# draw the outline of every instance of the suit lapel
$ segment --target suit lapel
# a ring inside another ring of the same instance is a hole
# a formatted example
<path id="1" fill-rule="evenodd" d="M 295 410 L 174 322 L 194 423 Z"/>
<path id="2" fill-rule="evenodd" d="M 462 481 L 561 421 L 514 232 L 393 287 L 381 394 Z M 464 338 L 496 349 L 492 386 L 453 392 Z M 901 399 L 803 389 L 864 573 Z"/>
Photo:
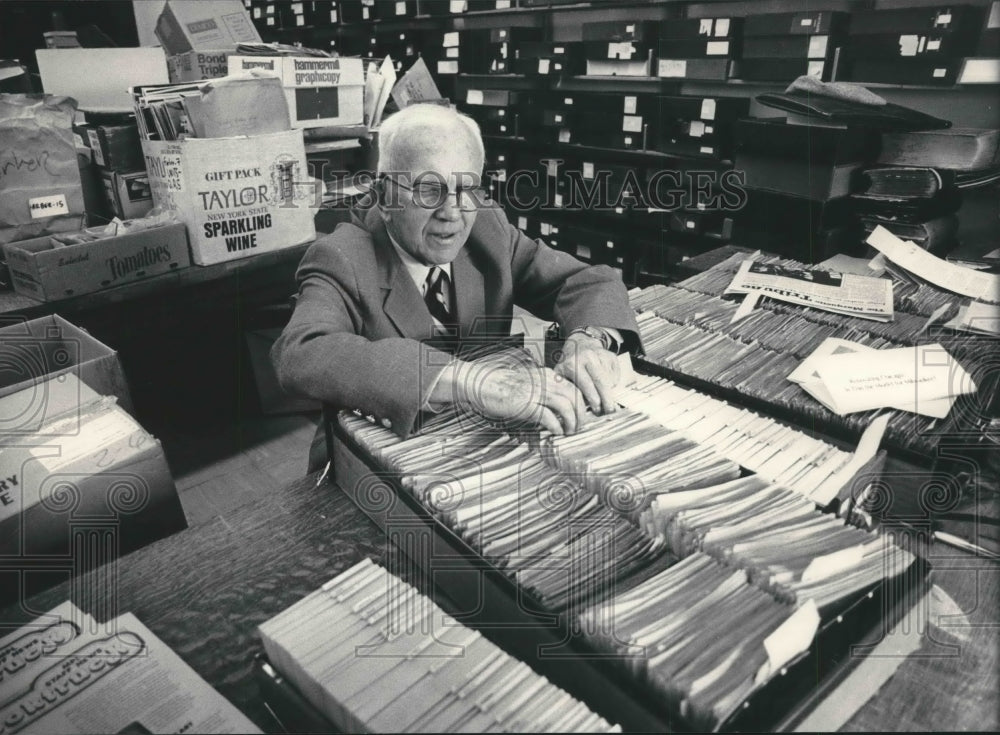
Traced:
<path id="1" fill-rule="evenodd" d="M 383 309 L 387 317 L 397 329 L 401 336 L 414 339 L 426 339 L 433 335 L 433 322 L 418 290 L 396 253 L 377 209 L 373 208 L 367 214 L 365 226 L 372 234 L 379 274 L 379 282 L 384 294 Z"/>
<path id="2" fill-rule="evenodd" d="M 473 336 L 482 335 L 487 325 L 480 323 L 485 315 L 485 289 L 483 273 L 473 264 L 468 242 L 452 263 L 452 270 L 456 310 L 455 315 L 460 325 L 460 337 L 464 339 Z"/>

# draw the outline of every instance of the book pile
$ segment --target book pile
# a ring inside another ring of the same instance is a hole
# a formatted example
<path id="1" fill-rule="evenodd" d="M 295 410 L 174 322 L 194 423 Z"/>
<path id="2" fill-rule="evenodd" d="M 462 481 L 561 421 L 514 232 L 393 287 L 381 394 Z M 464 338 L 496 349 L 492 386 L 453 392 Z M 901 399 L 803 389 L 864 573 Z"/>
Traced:
<path id="1" fill-rule="evenodd" d="M 0 668 L 3 672 L 3 686 L 0 692 L 0 712 L 5 732 L 22 734 L 116 732 L 171 733 L 189 731 L 203 733 L 260 733 L 260 729 L 217 692 L 133 615 L 128 612 L 102 624 L 70 603 L 66 602 L 0 640 Z"/>
<path id="2" fill-rule="evenodd" d="M 841 44 L 848 17 L 846 13 L 831 11 L 809 11 L 803 12 L 750 15 L 744 22 L 742 38 L 742 58 L 738 65 L 738 78 L 752 81 L 790 81 L 803 75 L 826 81 L 832 77 L 836 48 Z"/>
<path id="3" fill-rule="evenodd" d="M 258 628 L 270 661 L 342 732 L 621 732 L 617 728 L 475 631 L 462 625 L 413 587 L 392 576 L 388 571 L 365 559 Z"/>
<path id="4" fill-rule="evenodd" d="M 993 0 L 989 7 L 987 18 L 982 31 L 975 45 L 974 54 L 967 57 L 964 61 L 958 80 L 958 84 L 995 84 L 1000 82 L 1000 0 Z"/>
<path id="5" fill-rule="evenodd" d="M 852 13 L 849 34 L 842 53 L 843 62 L 837 76 L 848 81 L 919 85 L 952 85 L 957 81 L 966 53 L 974 47 L 983 27 L 982 9 L 971 5 L 942 4 L 938 6 L 891 9 L 863 10 Z"/>
<path id="6" fill-rule="evenodd" d="M 949 128 L 941 130 L 884 133 L 877 166 L 865 169 L 861 187 L 851 196 L 858 208 L 865 233 L 869 235 L 879 226 L 937 255 L 948 254 L 957 244 L 963 197 L 966 191 L 991 184 L 1000 179 L 1000 129 Z"/>

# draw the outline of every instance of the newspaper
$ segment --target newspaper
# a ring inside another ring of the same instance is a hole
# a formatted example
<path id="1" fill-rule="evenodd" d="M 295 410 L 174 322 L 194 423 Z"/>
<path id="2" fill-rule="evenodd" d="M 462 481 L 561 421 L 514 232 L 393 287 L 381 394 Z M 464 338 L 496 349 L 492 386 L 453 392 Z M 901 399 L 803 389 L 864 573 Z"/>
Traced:
<path id="1" fill-rule="evenodd" d="M 99 623 L 67 603 L 0 641 L 0 659 L 5 667 L 0 678 L 0 732 L 29 734 L 111 732 L 173 733 L 184 732 L 215 733 L 258 733 L 259 729 L 197 674 L 129 612 L 107 623 Z"/>
<path id="2" fill-rule="evenodd" d="M 725 293 L 730 294 L 759 294 L 774 299 L 836 313 L 879 321 L 891 321 L 893 317 L 893 299 L 892 284 L 889 279 L 828 271 L 820 269 L 796 269 L 756 262 L 748 259 L 743 262 Z"/>

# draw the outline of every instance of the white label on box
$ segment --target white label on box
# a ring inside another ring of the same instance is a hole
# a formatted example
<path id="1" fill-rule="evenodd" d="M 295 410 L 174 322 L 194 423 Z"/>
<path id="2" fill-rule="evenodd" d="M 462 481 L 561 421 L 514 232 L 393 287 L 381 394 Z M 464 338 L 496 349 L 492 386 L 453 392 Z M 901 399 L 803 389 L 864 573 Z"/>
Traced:
<path id="1" fill-rule="evenodd" d="M 588 260 L 591 258 L 591 251 L 589 246 L 585 245 L 577 245 L 576 250 L 576 256 L 583 259 Z"/>
<path id="2" fill-rule="evenodd" d="M 330 22 L 334 24 L 338 23 L 338 14 L 336 10 L 331 10 L 330 13 Z"/>
<path id="3" fill-rule="evenodd" d="M 686 59 L 660 59 L 658 65 L 658 75 L 662 77 L 682 77 L 686 76 Z"/>
<path id="4" fill-rule="evenodd" d="M 699 120 L 690 122 L 689 133 L 692 137 L 702 137 L 705 132 L 705 126 L 704 122 Z"/>
<path id="5" fill-rule="evenodd" d="M 928 51 L 932 51 L 939 50 L 941 45 L 941 39 L 933 39 L 927 41 L 926 47 Z"/>
<path id="6" fill-rule="evenodd" d="M 554 178 L 558 176 L 558 167 L 559 159 L 545 159 L 546 169 L 546 176 Z"/>
<path id="7" fill-rule="evenodd" d="M 704 120 L 714 120 L 716 112 L 716 101 L 712 98 L 705 98 L 701 104 L 700 118 Z"/>
<path id="8" fill-rule="evenodd" d="M 498 34 L 500 39 L 506 39 L 509 32 L 505 29 L 499 29 L 499 34 Z"/>
<path id="9" fill-rule="evenodd" d="M 610 240 L 606 241 L 606 246 L 609 250 L 614 248 L 614 242 Z"/>
<path id="10" fill-rule="evenodd" d="M 538 74 L 545 74 L 549 73 L 550 65 L 550 59 L 538 59 Z"/>
<path id="11" fill-rule="evenodd" d="M 550 233 L 553 234 L 558 234 L 560 230 L 558 226 L 556 225 L 550 225 Z"/>
<path id="12" fill-rule="evenodd" d="M 466 104 L 480 105 L 483 104 L 484 97 L 482 90 L 469 89 L 467 92 Z"/>
<path id="13" fill-rule="evenodd" d="M 800 20 L 800 26 L 811 26 L 813 23 L 813 19 L 811 18 L 804 18 Z"/>
<path id="14" fill-rule="evenodd" d="M 501 133 L 506 133 L 508 129 L 507 128 L 506 124 L 499 124 L 499 129 Z"/>
<path id="15" fill-rule="evenodd" d="M 563 103 L 567 106 L 571 106 L 575 103 L 572 97 L 565 97 Z"/>
<path id="16" fill-rule="evenodd" d="M 370 18 L 370 9 L 367 5 L 362 7 L 363 20 L 369 20 Z"/>
<path id="17" fill-rule="evenodd" d="M 304 14 L 304 6 L 303 8 L 304 3 L 300 2 L 296 2 L 291 4 L 291 9 L 293 13 L 300 15 Z"/>
<path id="18" fill-rule="evenodd" d="M 446 53 L 446 58 L 451 59 L 457 59 L 459 56 L 460 49 L 456 47 L 450 47 L 445 49 Z"/>
<path id="19" fill-rule="evenodd" d="M 699 148 L 700 153 L 712 155 L 715 149 L 711 146 L 703 146 Z"/>
<path id="20" fill-rule="evenodd" d="M 254 7 L 253 10 L 253 18 L 256 19 L 260 19 L 262 16 L 262 9 L 259 7 Z"/>
<path id="21" fill-rule="evenodd" d="M 624 140 L 625 145 L 632 145 L 634 139 L 630 136 L 626 136 L 625 135 Z"/>
<path id="22" fill-rule="evenodd" d="M 458 60 L 442 60 L 437 62 L 437 70 L 439 74 L 458 74 Z"/>
<path id="23" fill-rule="evenodd" d="M 710 56 L 727 55 L 729 52 L 729 41 L 711 41 L 706 43 L 706 55 Z"/>
<path id="24" fill-rule="evenodd" d="M 525 230 L 528 226 L 528 222 L 527 218 L 523 216 L 518 216 L 518 229 Z"/>
<path id="25" fill-rule="evenodd" d="M 550 235 L 551 229 L 550 224 L 541 221 L 539 228 L 540 234 L 546 236 Z"/>
<path id="26" fill-rule="evenodd" d="M 560 47 L 554 47 L 553 49 L 553 53 L 556 54 L 564 54 L 565 52 L 564 47 L 558 46 Z"/>
<path id="27" fill-rule="evenodd" d="M 511 0 L 496 0 L 496 9 L 500 10 L 507 9 L 511 8 Z"/>
<path id="28" fill-rule="evenodd" d="M 396 2 L 395 9 L 395 15 L 405 15 L 407 11 L 406 4 L 405 0 L 401 0 Z"/>
<path id="29" fill-rule="evenodd" d="M 730 23 L 730 18 L 717 18 L 715 24 L 715 36 L 720 37 L 724 37 L 729 35 Z"/>
<path id="30" fill-rule="evenodd" d="M 496 173 L 496 178 L 498 182 L 505 182 L 507 179 L 506 173 L 506 169 L 499 169 Z"/>
<path id="31" fill-rule="evenodd" d="M 704 128 L 704 133 L 707 135 L 713 134 L 714 130 L 714 127 L 710 125 L 705 125 Z"/>
<path id="32" fill-rule="evenodd" d="M 93 158 L 95 163 L 100 166 L 105 166 L 107 165 L 103 157 L 99 139 L 98 130 L 90 129 L 87 131 Z"/>
<path id="33" fill-rule="evenodd" d="M 583 178 L 590 179 L 594 179 L 594 167 L 593 163 L 589 162 L 584 162 L 582 166 L 582 174 Z"/>
<path id="34" fill-rule="evenodd" d="M 554 121 L 557 123 L 561 123 L 563 120 L 563 116 L 560 114 L 555 114 L 554 117 Z"/>
<path id="35" fill-rule="evenodd" d="M 685 221 L 685 227 L 688 229 L 695 229 L 696 225 L 695 221 L 690 219 Z"/>
<path id="36" fill-rule="evenodd" d="M 506 117 L 507 108 L 498 108 L 496 112 L 497 112 L 497 117 Z"/>
<path id="37" fill-rule="evenodd" d="M 809 61 L 807 68 L 807 75 L 819 78 L 821 78 L 823 74 L 825 64 L 824 61 Z"/>
<path id="38" fill-rule="evenodd" d="M 810 37 L 808 49 L 808 58 L 825 58 L 827 53 L 828 39 L 828 35 L 815 35 Z"/>
<path id="39" fill-rule="evenodd" d="M 626 25 L 626 33 L 627 33 L 631 34 L 635 32 L 635 25 L 633 24 L 630 24 Z"/>
<path id="40" fill-rule="evenodd" d="M 37 219 L 70 213 L 66 198 L 64 194 L 58 194 L 47 196 L 28 199 L 28 203 L 31 219 Z"/>
<path id="41" fill-rule="evenodd" d="M 917 55 L 920 43 L 920 36 L 912 34 L 900 35 L 898 39 L 901 57 L 910 57 Z"/>
<path id="42" fill-rule="evenodd" d="M 554 204 L 558 207 L 562 207 L 563 203 L 563 198 L 561 194 L 557 193 L 554 196 Z"/>
<path id="43" fill-rule="evenodd" d="M 300 15 L 296 15 L 296 25 L 299 26 L 304 26 L 305 24 L 305 20 L 304 16 Z"/>
<path id="44" fill-rule="evenodd" d="M 624 114 L 635 114 L 637 107 L 637 96 L 626 96 L 624 99 Z"/>
<path id="45" fill-rule="evenodd" d="M 947 70 L 946 68 L 935 68 L 933 72 L 933 78 L 942 78 L 946 76 Z"/>
<path id="46" fill-rule="evenodd" d="M 563 143 L 569 143 L 571 134 L 570 130 L 565 128 L 559 130 L 558 137 L 558 142 Z"/>
<path id="47" fill-rule="evenodd" d="M 625 115 L 623 118 L 623 126 L 622 128 L 623 132 L 628 132 L 637 133 L 642 131 L 643 118 L 641 116 Z"/>
<path id="48" fill-rule="evenodd" d="M 950 24 L 952 20 L 952 16 L 950 12 L 942 12 L 938 14 L 934 26 L 946 26 Z"/>
<path id="49" fill-rule="evenodd" d="M 266 21 L 266 25 L 268 26 L 272 26 L 276 25 L 276 22 L 274 17 L 273 16 L 269 16 Z"/>
<path id="50" fill-rule="evenodd" d="M 451 0 L 450 5 L 450 13 L 460 13 L 465 12 L 466 8 L 466 0 Z"/>
<path id="51" fill-rule="evenodd" d="M 711 35 L 713 27 L 713 18 L 704 18 L 700 20 L 699 27 L 699 35 Z"/>
<path id="52" fill-rule="evenodd" d="M 631 42 L 610 42 L 608 45 L 608 53 L 607 55 L 609 59 L 618 59 L 627 60 L 631 59 L 636 50 Z"/>
<path id="53" fill-rule="evenodd" d="M 558 61 L 556 61 L 553 65 L 553 69 L 556 71 L 562 71 L 563 67 L 562 62 Z"/>
<path id="54" fill-rule="evenodd" d="M 615 207 L 615 213 L 620 215 L 625 213 L 624 212 L 624 208 L 619 206 Z"/>
<path id="55" fill-rule="evenodd" d="M 453 31 L 444 34 L 443 47 L 455 47 L 459 46 L 460 42 L 460 35 L 458 31 Z"/>

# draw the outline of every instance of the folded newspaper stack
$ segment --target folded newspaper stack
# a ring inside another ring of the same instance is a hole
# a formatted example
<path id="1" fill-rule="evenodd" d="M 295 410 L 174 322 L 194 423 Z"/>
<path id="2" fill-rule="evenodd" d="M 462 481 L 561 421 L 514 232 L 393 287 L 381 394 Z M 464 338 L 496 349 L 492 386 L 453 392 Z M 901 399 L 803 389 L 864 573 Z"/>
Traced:
<path id="1" fill-rule="evenodd" d="M 79 733 L 102 732 L 166 733 L 187 732 L 210 733 L 259 733 L 257 727 L 201 678 L 169 648 L 129 612 L 102 624 L 68 601 L 0 640 L 0 731 L 7 733 Z"/>
<path id="2" fill-rule="evenodd" d="M 880 350 L 843 339 L 828 338 L 788 376 L 825 406 L 839 415 L 881 408 L 892 408 L 941 419 L 947 415 L 958 396 L 976 392 L 976 385 L 970 376 L 941 344 L 931 344 Z"/>
<path id="3" fill-rule="evenodd" d="M 828 271 L 823 269 L 796 269 L 746 259 L 742 264 L 724 293 L 729 294 L 744 294 L 757 298 L 764 296 L 778 300 L 831 312 L 884 322 L 893 321 L 893 293 L 891 279 Z"/>

